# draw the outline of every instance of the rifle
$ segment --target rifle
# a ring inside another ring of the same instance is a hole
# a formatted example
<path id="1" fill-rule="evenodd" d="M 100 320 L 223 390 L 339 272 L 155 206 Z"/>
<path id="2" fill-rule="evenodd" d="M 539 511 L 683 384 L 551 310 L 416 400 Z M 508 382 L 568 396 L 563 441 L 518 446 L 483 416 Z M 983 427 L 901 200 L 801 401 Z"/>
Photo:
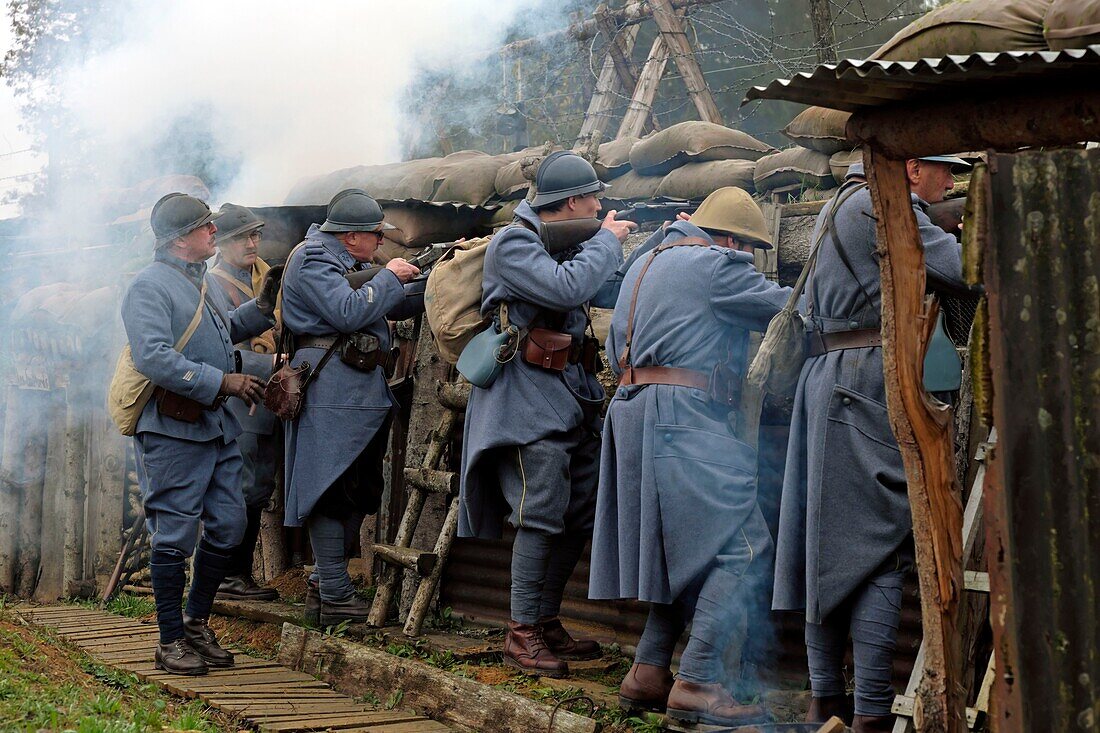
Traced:
<path id="1" fill-rule="evenodd" d="M 540 223 L 540 237 L 550 254 L 554 255 L 573 248 L 595 236 L 602 226 L 602 218 L 585 218 Z M 669 215 L 673 218 L 680 212 L 690 211 L 692 207 L 679 204 L 650 204 L 640 203 L 616 213 L 616 219 L 636 222 L 654 220 L 656 214 Z"/>
<path id="2" fill-rule="evenodd" d="M 458 243 L 448 242 L 446 243 L 432 244 L 407 261 L 420 269 L 421 273 L 414 281 L 426 278 L 432 266 L 450 249 Z M 373 265 L 365 269 L 345 274 L 345 277 L 353 289 L 358 289 L 378 275 L 386 267 L 379 265 Z"/>

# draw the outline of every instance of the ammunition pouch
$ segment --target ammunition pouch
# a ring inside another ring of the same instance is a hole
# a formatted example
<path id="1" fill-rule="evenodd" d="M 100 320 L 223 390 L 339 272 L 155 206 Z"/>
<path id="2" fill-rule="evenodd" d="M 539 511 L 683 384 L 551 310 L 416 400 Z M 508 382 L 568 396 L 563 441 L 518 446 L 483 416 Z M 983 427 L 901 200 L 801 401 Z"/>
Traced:
<path id="1" fill-rule="evenodd" d="M 523 360 L 529 364 L 545 369 L 555 371 L 564 371 L 570 362 L 570 355 L 573 345 L 573 339 L 570 334 L 543 328 L 531 328 L 521 344 Z"/>
<path id="2" fill-rule="evenodd" d="M 162 415 L 188 423 L 198 422 L 203 412 L 216 410 L 223 404 L 226 399 L 222 396 L 217 397 L 212 405 L 208 406 L 199 402 L 172 392 L 160 387 L 155 387 L 153 394 L 158 411 Z"/>
<path id="3" fill-rule="evenodd" d="M 340 349 L 340 358 L 343 363 L 358 371 L 371 372 L 380 365 L 385 366 L 389 356 L 382 351 L 379 339 L 375 336 L 358 332 L 354 332 L 346 337 Z"/>
<path id="4" fill-rule="evenodd" d="M 710 377 L 708 393 L 711 400 L 716 403 L 731 408 L 736 408 L 740 406 L 742 389 L 742 378 L 730 368 L 726 362 L 720 362 L 714 366 Z"/>

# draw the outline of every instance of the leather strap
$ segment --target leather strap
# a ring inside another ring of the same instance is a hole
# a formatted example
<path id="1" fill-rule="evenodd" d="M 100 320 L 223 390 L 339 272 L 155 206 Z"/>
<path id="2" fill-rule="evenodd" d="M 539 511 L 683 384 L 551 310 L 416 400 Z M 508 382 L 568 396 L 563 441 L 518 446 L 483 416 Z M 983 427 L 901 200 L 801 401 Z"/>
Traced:
<path id="1" fill-rule="evenodd" d="M 627 321 L 624 348 L 618 362 L 621 372 L 628 368 L 633 336 L 635 310 L 640 287 L 645 275 L 656 256 L 662 252 L 678 246 L 713 246 L 714 242 L 698 237 L 685 237 L 670 243 L 663 243 L 654 248 L 646 260 L 633 288 Z"/>
<path id="2" fill-rule="evenodd" d="M 693 388 L 709 391 L 710 385 L 710 377 L 702 372 L 682 368 L 658 366 L 634 367 L 628 366 L 622 371 L 619 386 L 659 384 Z"/>
<path id="3" fill-rule="evenodd" d="M 327 336 L 302 335 L 294 337 L 296 349 L 309 348 L 314 348 L 329 349 L 338 341 L 340 337 L 335 335 Z"/>
<path id="4" fill-rule="evenodd" d="M 818 356 L 833 351 L 881 346 L 882 342 L 881 331 L 876 328 L 845 331 L 825 334 L 815 332 L 810 335 L 809 356 Z"/>

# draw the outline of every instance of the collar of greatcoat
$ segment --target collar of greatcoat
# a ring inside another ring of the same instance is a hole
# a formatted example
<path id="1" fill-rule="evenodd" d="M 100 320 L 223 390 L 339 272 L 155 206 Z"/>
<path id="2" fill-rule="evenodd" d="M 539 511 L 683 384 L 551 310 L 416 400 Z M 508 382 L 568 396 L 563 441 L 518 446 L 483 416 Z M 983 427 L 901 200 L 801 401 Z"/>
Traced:
<path id="1" fill-rule="evenodd" d="M 852 164 L 849 168 L 845 176 L 845 182 L 854 177 L 865 178 L 864 164 L 860 161 Z M 928 202 L 922 199 L 917 195 L 911 192 L 911 198 L 912 202 L 920 206 L 923 211 L 927 212 L 930 205 Z"/>
<path id="2" fill-rule="evenodd" d="M 319 224 L 313 223 L 307 232 L 306 239 L 322 245 L 326 249 L 334 256 L 336 257 L 340 264 L 349 270 L 357 269 L 359 262 L 351 255 L 340 241 L 330 233 L 322 232 Z"/>
<path id="3" fill-rule="evenodd" d="M 169 253 L 166 248 L 158 248 L 155 253 L 154 260 L 174 266 L 185 271 L 190 279 L 197 283 L 201 282 L 206 273 L 207 267 L 205 262 L 188 262 Z"/>
<path id="4" fill-rule="evenodd" d="M 514 218 L 523 220 L 535 228 L 536 231 L 539 231 L 541 222 L 537 214 L 528 201 L 524 200 L 516 207 L 514 213 Z"/>

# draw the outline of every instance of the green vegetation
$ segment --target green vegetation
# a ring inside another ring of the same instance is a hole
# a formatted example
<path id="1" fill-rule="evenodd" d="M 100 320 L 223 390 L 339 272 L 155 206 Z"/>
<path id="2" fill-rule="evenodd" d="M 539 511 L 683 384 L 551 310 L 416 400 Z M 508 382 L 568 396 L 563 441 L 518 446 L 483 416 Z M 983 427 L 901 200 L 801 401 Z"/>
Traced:
<path id="1" fill-rule="evenodd" d="M 214 712 L 197 702 L 184 702 L 173 698 L 154 684 L 142 682 L 134 675 L 107 668 L 50 634 L 18 625 L 0 598 L 0 731 L 72 730 L 81 733 L 123 733 L 166 729 L 213 732 L 236 729 L 225 724 Z"/>

